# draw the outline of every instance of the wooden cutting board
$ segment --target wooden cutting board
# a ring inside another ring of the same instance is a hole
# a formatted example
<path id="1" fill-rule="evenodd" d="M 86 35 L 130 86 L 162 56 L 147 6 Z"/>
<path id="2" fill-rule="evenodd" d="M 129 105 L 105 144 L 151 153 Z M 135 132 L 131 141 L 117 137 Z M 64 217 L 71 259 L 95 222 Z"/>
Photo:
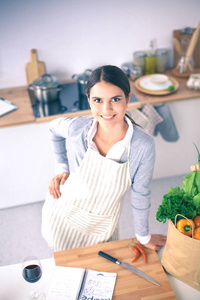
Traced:
<path id="1" fill-rule="evenodd" d="M 39 62 L 37 59 L 37 50 L 35 49 L 31 49 L 30 52 L 31 62 L 30 62 L 25 65 L 27 81 L 27 84 L 30 84 L 35 80 L 39 78 L 44 74 L 45 74 L 45 66 L 44 62 Z"/>
<path id="2" fill-rule="evenodd" d="M 131 262 L 134 257 L 134 253 L 131 247 L 126 246 L 131 242 L 131 238 L 123 240 L 99 244 L 92 246 L 84 247 L 56 252 L 54 254 L 55 264 L 58 266 L 79 267 L 98 271 L 113 272 L 117 272 L 117 278 L 113 298 L 113 300 L 140 300 L 138 299 L 146 300 L 167 299 L 165 300 L 176 299 L 175 295 L 171 287 L 167 277 L 162 267 L 158 257 L 155 251 L 145 248 L 147 255 L 148 264 L 145 264 L 142 255 L 137 262 L 133 263 Z M 158 286 L 146 280 L 126 269 L 99 256 L 98 253 L 100 250 L 105 252 L 116 258 L 122 262 L 127 262 L 145 273 L 159 282 L 163 286 Z"/>

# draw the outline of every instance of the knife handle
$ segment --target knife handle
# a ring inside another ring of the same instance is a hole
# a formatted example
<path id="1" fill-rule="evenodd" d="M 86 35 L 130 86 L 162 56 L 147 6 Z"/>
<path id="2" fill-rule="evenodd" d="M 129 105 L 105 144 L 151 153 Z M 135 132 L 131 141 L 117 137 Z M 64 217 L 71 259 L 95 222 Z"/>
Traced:
<path id="1" fill-rule="evenodd" d="M 119 264 L 119 261 L 115 258 L 109 255 L 102 251 L 99 251 L 98 254 L 99 255 L 115 263 Z"/>

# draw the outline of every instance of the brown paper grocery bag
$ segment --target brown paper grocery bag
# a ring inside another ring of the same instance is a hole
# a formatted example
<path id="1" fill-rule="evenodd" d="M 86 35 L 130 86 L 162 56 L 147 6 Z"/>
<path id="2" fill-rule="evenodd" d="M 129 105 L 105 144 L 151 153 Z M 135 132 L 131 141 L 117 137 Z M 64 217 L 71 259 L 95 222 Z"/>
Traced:
<path id="1" fill-rule="evenodd" d="M 162 258 L 161 262 L 164 268 L 168 273 L 199 291 L 200 291 L 200 241 L 187 236 L 179 232 L 171 220 L 170 220 L 168 224 L 167 242 L 164 249 Z"/>

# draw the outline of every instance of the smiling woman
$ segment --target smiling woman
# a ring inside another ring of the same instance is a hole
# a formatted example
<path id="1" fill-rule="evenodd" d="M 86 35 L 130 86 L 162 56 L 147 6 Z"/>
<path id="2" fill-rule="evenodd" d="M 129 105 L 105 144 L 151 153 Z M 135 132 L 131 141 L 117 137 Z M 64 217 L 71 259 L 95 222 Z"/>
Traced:
<path id="1" fill-rule="evenodd" d="M 130 100 L 131 95 L 129 82 L 126 76 L 125 77 L 121 69 L 111 66 L 104 66 L 95 70 L 90 77 L 87 83 L 86 92 L 90 106 L 92 114 L 98 122 L 98 129 L 93 139 L 93 141 L 96 145 L 101 155 L 105 156 L 115 143 L 124 139 L 128 128 L 128 125 L 124 118 L 126 111 L 127 106 Z"/>
<path id="2" fill-rule="evenodd" d="M 117 230 L 124 197 L 127 191 L 131 186 L 131 202 L 134 219 L 136 236 L 139 241 L 147 247 L 158 250 L 165 243 L 166 239 L 164 235 L 149 235 L 148 219 L 150 204 L 150 186 L 152 178 L 155 156 L 154 141 L 152 137 L 146 133 L 132 121 L 126 117 L 126 109 L 131 96 L 129 82 L 122 70 L 114 66 L 103 66 L 93 71 L 87 83 L 86 93 L 91 107 L 92 116 L 73 118 L 60 118 L 53 121 L 50 128 L 51 138 L 57 165 L 57 175 L 50 181 L 49 193 L 43 207 L 42 218 L 42 233 L 48 244 L 56 251 L 90 245 L 117 239 Z M 68 141 L 72 141 L 74 159 L 76 163 L 76 170 L 75 174 L 70 174 L 68 158 L 66 151 L 66 145 Z"/>
<path id="3" fill-rule="evenodd" d="M 98 122 L 98 129 L 96 134 L 93 140 L 102 155 L 106 156 L 107 153 L 114 144 L 125 137 L 128 127 L 128 125 L 124 118 L 126 111 L 127 105 L 129 101 L 130 97 L 126 98 L 124 92 L 118 87 L 110 83 L 104 82 L 106 81 L 101 81 L 93 86 L 90 91 L 90 96 L 88 99 L 90 106 L 92 114 Z"/>

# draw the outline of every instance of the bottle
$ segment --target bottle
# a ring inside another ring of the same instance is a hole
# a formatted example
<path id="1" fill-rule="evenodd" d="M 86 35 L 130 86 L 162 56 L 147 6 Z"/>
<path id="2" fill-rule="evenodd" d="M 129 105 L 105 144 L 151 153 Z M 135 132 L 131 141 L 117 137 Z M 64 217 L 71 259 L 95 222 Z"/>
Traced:
<path id="1" fill-rule="evenodd" d="M 145 75 L 154 74 L 156 71 L 156 57 L 154 49 L 154 44 L 153 39 L 150 43 L 150 49 L 151 50 L 147 51 L 145 58 Z"/>

